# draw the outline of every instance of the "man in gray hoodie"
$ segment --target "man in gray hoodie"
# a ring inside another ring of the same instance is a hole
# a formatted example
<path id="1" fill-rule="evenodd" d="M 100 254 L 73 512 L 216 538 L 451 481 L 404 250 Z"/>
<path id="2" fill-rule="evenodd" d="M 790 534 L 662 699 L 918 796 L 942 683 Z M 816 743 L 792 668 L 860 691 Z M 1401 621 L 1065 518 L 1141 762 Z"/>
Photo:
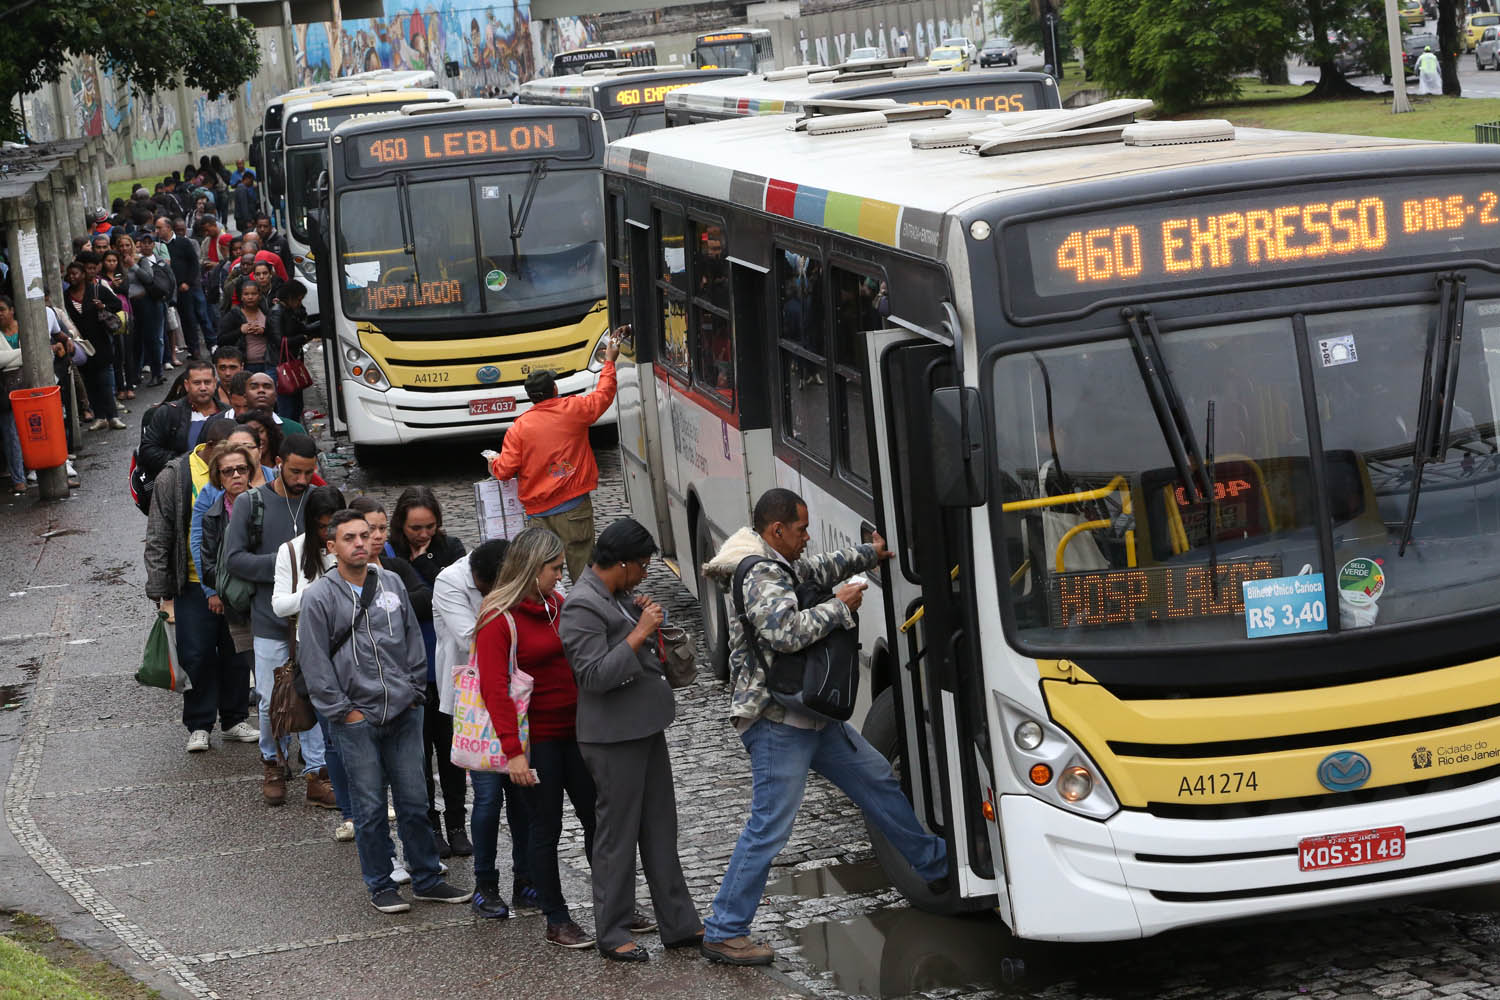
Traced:
<path id="1" fill-rule="evenodd" d="M 393 852 L 388 829 L 385 789 L 388 783 L 416 900 L 466 904 L 473 896 L 444 882 L 432 826 L 428 821 L 422 745 L 427 670 L 425 644 L 411 601 L 398 575 L 370 562 L 370 529 L 362 514 L 344 509 L 330 519 L 327 542 L 337 561 L 337 571 L 322 575 L 304 592 L 299 628 L 299 660 L 313 706 L 328 721 L 347 773 L 361 870 L 374 907 L 385 914 L 410 910 L 391 877 Z"/>
<path id="2" fill-rule="evenodd" d="M 282 465 L 277 479 L 245 495 L 244 502 L 236 504 L 225 534 L 227 566 L 232 575 L 255 584 L 251 616 L 256 690 L 259 704 L 260 748 L 264 768 L 263 797 L 267 805 L 282 806 L 286 793 L 286 782 L 270 726 L 270 702 L 275 672 L 290 656 L 290 622 L 276 615 L 271 603 L 278 549 L 305 531 L 303 513 L 307 491 L 318 468 L 316 445 L 307 435 L 289 435 L 281 446 Z M 329 808 L 337 807 L 326 767 L 325 750 L 321 729 L 315 726 L 299 735 L 308 804 Z M 289 746 L 282 746 L 282 757 L 289 757 Z"/>

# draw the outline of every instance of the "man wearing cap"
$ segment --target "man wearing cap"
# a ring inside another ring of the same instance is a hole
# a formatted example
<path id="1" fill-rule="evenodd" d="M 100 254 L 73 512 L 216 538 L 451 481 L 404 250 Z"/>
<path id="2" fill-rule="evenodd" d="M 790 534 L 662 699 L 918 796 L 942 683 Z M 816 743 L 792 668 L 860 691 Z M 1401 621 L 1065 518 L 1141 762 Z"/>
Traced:
<path id="1" fill-rule="evenodd" d="M 604 364 L 596 387 L 586 395 L 558 398 L 555 371 L 535 371 L 526 378 L 525 391 L 532 404 L 505 432 L 501 452 L 484 451 L 492 476 L 502 481 L 519 479 L 519 498 L 530 520 L 542 524 L 563 539 L 570 578 L 576 584 L 587 567 L 594 540 L 593 512 L 590 493 L 598 483 L 598 470 L 588 437 L 588 429 L 612 404 L 617 387 L 615 362 L 620 352 L 620 341 L 630 328 L 622 326 L 613 331 L 606 345 Z"/>

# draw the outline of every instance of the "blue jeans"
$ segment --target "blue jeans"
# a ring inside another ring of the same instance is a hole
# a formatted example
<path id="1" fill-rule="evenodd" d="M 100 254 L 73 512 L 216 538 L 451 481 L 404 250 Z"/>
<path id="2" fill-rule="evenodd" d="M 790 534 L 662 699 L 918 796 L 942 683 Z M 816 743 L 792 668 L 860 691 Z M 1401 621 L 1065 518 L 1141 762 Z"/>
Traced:
<path id="1" fill-rule="evenodd" d="M 720 941 L 749 934 L 751 923 L 761 900 L 771 864 L 789 838 L 803 797 L 808 770 L 815 770 L 838 786 L 888 838 L 923 880 L 933 880 L 947 874 L 946 842 L 922 828 L 887 761 L 849 724 L 829 724 L 821 730 L 802 729 L 760 719 L 740 736 L 750 756 L 753 786 L 750 816 L 735 848 L 705 928 L 705 940 Z"/>
<path id="2" fill-rule="evenodd" d="M 0 435 L 3 435 L 3 445 L 7 466 L 13 485 L 25 486 L 27 480 L 18 432 L 13 411 L 7 409 L 0 417 Z"/>
<path id="3" fill-rule="evenodd" d="M 336 742 L 333 737 L 328 720 L 319 713 L 317 716 L 319 727 L 324 739 L 325 759 L 329 774 L 329 778 L 341 816 L 345 821 L 353 818 L 352 805 L 348 789 L 348 780 Z"/>
<path id="4" fill-rule="evenodd" d="M 253 643 L 260 732 L 259 746 L 263 761 L 272 762 L 277 760 L 276 743 L 271 733 L 270 702 L 274 681 L 274 671 L 286 661 L 290 654 L 289 642 L 283 640 L 254 636 Z M 317 771 L 326 765 L 324 737 L 320 728 L 315 726 L 299 734 L 299 739 L 305 774 Z M 284 756 L 290 756 L 290 737 L 283 741 L 282 752 Z"/>
<path id="5" fill-rule="evenodd" d="M 499 879 L 497 865 L 500 810 L 504 806 L 512 844 L 511 851 L 512 876 L 514 881 L 532 883 L 529 864 L 530 817 L 523 799 L 504 773 L 484 771 L 470 771 L 469 776 L 473 786 L 474 800 L 471 818 L 475 886 L 497 892 Z"/>
<path id="6" fill-rule="evenodd" d="M 404 863 L 419 894 L 443 882 L 433 830 L 426 816 L 426 796 L 422 773 L 422 742 L 423 714 L 421 706 L 413 704 L 383 726 L 367 719 L 352 724 L 332 720 L 330 727 L 342 757 L 354 814 L 356 840 L 364 882 L 372 896 L 396 887 L 391 877 L 394 852 L 388 826 L 385 789 L 388 782 L 397 816 L 397 824 L 404 851 Z"/>

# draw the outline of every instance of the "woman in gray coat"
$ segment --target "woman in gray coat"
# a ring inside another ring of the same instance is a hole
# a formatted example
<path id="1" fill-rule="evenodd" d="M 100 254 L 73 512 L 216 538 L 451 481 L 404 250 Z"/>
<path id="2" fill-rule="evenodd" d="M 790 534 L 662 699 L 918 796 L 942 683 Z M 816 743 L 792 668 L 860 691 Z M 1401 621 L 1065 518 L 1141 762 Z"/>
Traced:
<path id="1" fill-rule="evenodd" d="M 665 947 L 697 947 L 702 941 L 702 924 L 686 885 L 678 855 L 675 792 L 664 731 L 675 718 L 675 700 L 658 653 L 657 631 L 664 617 L 661 607 L 644 595 L 630 601 L 629 594 L 643 579 L 657 547 L 645 528 L 630 518 L 615 521 L 600 534 L 591 557 L 592 566 L 581 574 L 560 614 L 560 635 L 579 688 L 576 733 L 579 749 L 598 789 L 592 875 L 597 946 L 605 958 L 620 961 L 646 961 L 649 955 L 630 935 L 650 928 L 633 921 L 636 853 L 638 847 Z"/>

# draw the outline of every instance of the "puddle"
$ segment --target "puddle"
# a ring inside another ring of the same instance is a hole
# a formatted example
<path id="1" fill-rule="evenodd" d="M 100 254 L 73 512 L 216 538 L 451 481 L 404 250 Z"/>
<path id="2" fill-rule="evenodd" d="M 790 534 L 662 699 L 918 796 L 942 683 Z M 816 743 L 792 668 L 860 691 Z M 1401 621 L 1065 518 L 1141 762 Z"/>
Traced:
<path id="1" fill-rule="evenodd" d="M 21 707 L 27 696 L 29 689 L 29 685 L 0 685 L 0 712 L 7 711 L 12 711 Z"/>
<path id="2" fill-rule="evenodd" d="M 837 864 L 791 874 L 768 885 L 767 895 L 796 896 L 806 899 L 837 897 L 880 891 L 890 887 L 889 881 L 875 861 L 858 864 Z"/>

